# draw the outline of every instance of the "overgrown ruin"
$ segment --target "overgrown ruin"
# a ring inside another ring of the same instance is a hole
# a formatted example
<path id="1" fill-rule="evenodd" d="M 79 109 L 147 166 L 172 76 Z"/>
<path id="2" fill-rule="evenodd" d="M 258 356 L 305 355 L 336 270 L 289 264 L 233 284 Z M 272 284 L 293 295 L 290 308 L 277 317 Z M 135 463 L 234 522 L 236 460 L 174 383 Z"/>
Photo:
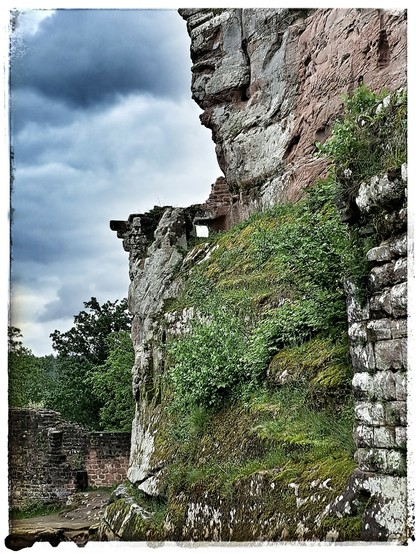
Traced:
<path id="1" fill-rule="evenodd" d="M 310 282 L 296 298 L 294 282 L 288 286 L 275 259 L 280 244 L 269 243 L 277 218 L 271 210 L 303 200 L 316 183 L 327 176 L 328 162 L 318 156 L 316 143 L 324 143 L 343 111 L 341 94 L 351 94 L 362 84 L 375 91 L 403 91 L 406 86 L 406 11 L 371 9 L 226 9 L 179 9 L 191 39 L 192 97 L 203 110 L 200 121 L 211 130 L 222 176 L 217 179 L 206 202 L 188 207 L 157 207 L 145 214 L 131 214 L 127 220 L 109 223 L 128 253 L 130 284 L 128 298 L 134 347 L 133 390 L 136 404 L 127 477 L 116 491 L 100 525 L 100 540 L 153 541 L 388 541 L 405 543 L 412 532 L 408 511 L 406 443 L 407 417 L 407 163 L 354 184 L 337 204 L 346 231 L 353 228 L 362 246 L 362 263 L 369 262 L 365 294 L 353 280 L 344 280 L 335 292 L 343 297 L 346 343 L 317 327 L 274 347 L 263 371 L 265 384 L 277 395 L 298 381 L 307 386 L 317 414 L 326 401 L 330 413 L 351 419 L 350 438 L 353 442 L 353 454 L 342 444 L 331 459 L 315 457 L 309 452 L 332 447 L 325 436 L 321 443 L 300 432 L 291 436 L 274 425 L 285 415 L 269 399 L 230 399 L 236 382 L 218 384 L 231 390 L 217 409 L 194 413 L 186 434 L 172 408 L 172 343 L 209 318 L 191 302 L 199 295 L 207 297 L 221 291 L 218 313 L 227 315 L 225 298 L 232 304 L 251 302 L 249 310 L 238 315 L 250 328 L 241 344 L 254 343 L 259 333 L 283 306 L 297 308 L 307 296 Z M 322 223 L 334 216 L 319 194 L 302 212 Z M 211 233 L 208 241 L 197 240 L 195 225 L 206 225 Z M 378 110 L 401 107 L 388 97 Z M 295 215 L 283 212 L 282 224 L 292 225 Z M 322 312 L 328 299 L 322 296 Z"/>

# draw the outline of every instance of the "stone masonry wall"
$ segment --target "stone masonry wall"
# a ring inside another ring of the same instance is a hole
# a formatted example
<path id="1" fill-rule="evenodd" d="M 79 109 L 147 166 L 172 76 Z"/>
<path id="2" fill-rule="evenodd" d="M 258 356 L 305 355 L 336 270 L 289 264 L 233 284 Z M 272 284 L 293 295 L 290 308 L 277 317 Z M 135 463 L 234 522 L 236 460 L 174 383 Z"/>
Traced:
<path id="1" fill-rule="evenodd" d="M 120 483 L 125 479 L 128 468 L 130 447 L 131 441 L 129 433 L 91 433 L 90 436 L 88 455 L 86 461 L 86 468 L 88 475 L 88 480 L 89 486 L 98 487 L 105 487 Z"/>
<path id="2" fill-rule="evenodd" d="M 63 504 L 69 495 L 75 491 L 90 486 L 110 486 L 121 482 L 125 477 L 128 465 L 130 449 L 130 433 L 91 433 L 79 426 L 64 421 L 58 412 L 44 409 L 14 408 L 9 410 L 9 492 L 10 506 L 14 508 L 23 508 L 29 504 L 36 502 Z"/>
<path id="3" fill-rule="evenodd" d="M 368 282 L 369 296 L 364 306 L 360 301 L 357 288 L 349 282 L 346 286 L 349 326 L 350 352 L 354 370 L 353 385 L 355 400 L 355 420 L 354 437 L 357 449 L 355 456 L 358 468 L 352 475 L 348 489 L 334 509 L 336 514 L 350 513 L 360 497 L 365 500 L 363 536 L 365 540 L 391 540 L 403 538 L 406 533 L 407 514 L 406 451 L 407 399 L 406 393 L 407 371 L 407 225 L 406 198 L 407 172 L 405 164 L 399 177 L 390 179 L 387 175 L 381 178 L 373 177 L 369 183 L 362 183 L 355 201 L 360 211 L 362 233 L 368 234 L 370 228 L 376 229 L 381 242 L 367 252 L 367 258 L 371 265 Z"/>

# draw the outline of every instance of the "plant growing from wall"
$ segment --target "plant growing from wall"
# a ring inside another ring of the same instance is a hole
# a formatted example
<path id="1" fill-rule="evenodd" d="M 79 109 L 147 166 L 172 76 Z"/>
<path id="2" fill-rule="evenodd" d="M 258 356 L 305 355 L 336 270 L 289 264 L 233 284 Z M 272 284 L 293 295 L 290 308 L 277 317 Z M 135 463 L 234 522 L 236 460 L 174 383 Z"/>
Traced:
<path id="1" fill-rule="evenodd" d="M 369 90 L 364 84 L 356 89 L 352 96 L 343 95 L 344 107 L 344 117 L 335 123 L 331 136 L 324 144 L 316 143 L 319 155 L 329 158 L 333 165 L 341 199 L 348 200 L 356 195 L 360 184 L 371 177 L 383 173 L 396 171 L 407 159 L 407 92 L 402 90 L 388 94 L 386 90 L 378 94 Z"/>

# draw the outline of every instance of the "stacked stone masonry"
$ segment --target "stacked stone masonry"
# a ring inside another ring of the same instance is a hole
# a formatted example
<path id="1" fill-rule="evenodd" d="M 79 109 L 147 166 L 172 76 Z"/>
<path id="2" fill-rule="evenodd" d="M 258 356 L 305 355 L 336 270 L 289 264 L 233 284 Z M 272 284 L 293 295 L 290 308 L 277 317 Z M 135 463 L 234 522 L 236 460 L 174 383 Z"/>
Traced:
<path id="1" fill-rule="evenodd" d="M 401 539 L 406 535 L 407 515 L 407 440 L 407 232 L 406 206 L 407 168 L 403 165 L 400 178 L 391 180 L 386 176 L 380 178 L 376 177 L 361 185 L 355 200 L 360 212 L 362 233 L 368 234 L 369 224 L 382 221 L 378 225 L 379 244 L 367 251 L 367 259 L 370 264 L 367 301 L 363 305 L 357 288 L 351 283 L 346 283 L 346 291 L 349 326 L 350 351 L 354 373 L 352 384 L 355 398 L 355 418 L 354 437 L 356 445 L 355 459 L 358 467 L 351 477 L 349 487 L 340 500 L 341 511 L 345 511 L 351 498 L 356 498 L 365 493 L 369 499 L 364 516 L 363 540 L 390 540 Z"/>
<path id="2" fill-rule="evenodd" d="M 58 412 L 42 409 L 15 408 L 9 410 L 9 490 L 10 506 L 14 508 L 23 508 L 33 503 L 46 503 L 63 504 L 71 493 L 89 486 L 97 487 L 114 485 L 123 481 L 127 471 L 130 448 L 130 433 L 101 433 L 89 432 L 81 427 L 64 421 Z"/>
<path id="3" fill-rule="evenodd" d="M 349 290 L 349 331 L 352 360 L 355 372 L 353 380 L 353 386 L 356 398 L 355 413 L 356 422 L 355 435 L 357 449 L 356 460 L 361 470 L 393 475 L 406 475 L 406 436 L 407 414 L 406 396 L 407 344 L 407 235 L 399 225 L 399 234 L 390 237 L 368 251 L 367 258 L 371 265 L 368 283 L 370 293 L 367 304 L 361 309 Z M 388 191 L 394 189 L 394 184 L 385 179 L 383 192 L 388 195 Z M 386 206 L 381 209 L 385 212 L 393 211 Z"/>

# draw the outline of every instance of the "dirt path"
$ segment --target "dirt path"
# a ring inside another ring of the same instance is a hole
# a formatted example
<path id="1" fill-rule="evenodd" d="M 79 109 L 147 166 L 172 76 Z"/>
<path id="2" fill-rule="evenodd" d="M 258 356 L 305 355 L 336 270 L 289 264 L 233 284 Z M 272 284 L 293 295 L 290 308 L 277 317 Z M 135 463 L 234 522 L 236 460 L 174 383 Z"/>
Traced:
<path id="1" fill-rule="evenodd" d="M 48 541 L 52 546 L 56 546 L 63 541 L 72 541 L 81 546 L 87 543 L 96 534 L 99 520 L 103 514 L 111 493 L 100 491 L 75 493 L 69 500 L 68 511 L 60 514 L 54 514 L 25 519 L 15 519 L 10 521 L 10 534 L 6 539 L 6 546 L 14 551 L 33 545 L 36 541 Z"/>

